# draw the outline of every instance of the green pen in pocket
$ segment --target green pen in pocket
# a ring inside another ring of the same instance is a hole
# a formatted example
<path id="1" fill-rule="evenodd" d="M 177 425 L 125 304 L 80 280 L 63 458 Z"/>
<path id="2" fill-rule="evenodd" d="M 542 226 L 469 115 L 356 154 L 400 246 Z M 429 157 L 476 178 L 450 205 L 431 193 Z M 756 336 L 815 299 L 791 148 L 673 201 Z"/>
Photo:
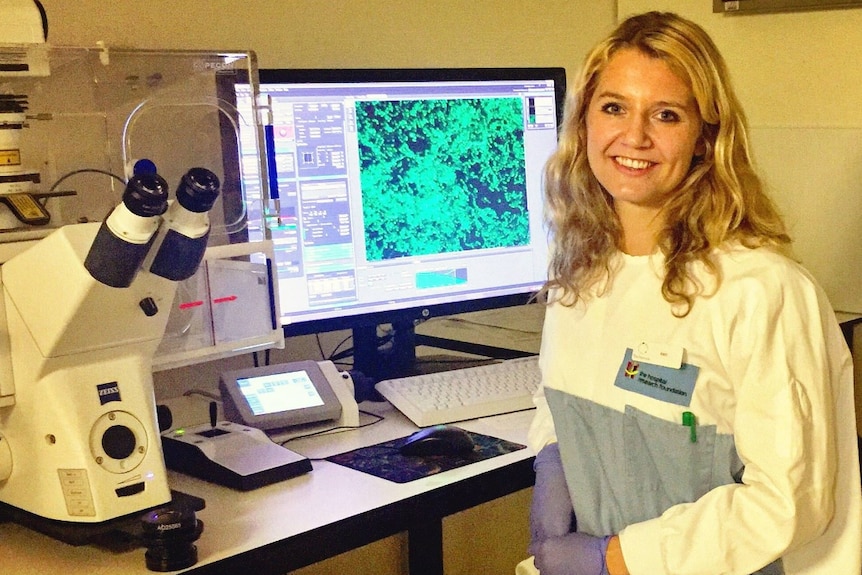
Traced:
<path id="1" fill-rule="evenodd" d="M 697 425 L 695 416 L 691 411 L 687 411 L 682 413 L 682 425 L 690 428 L 690 441 L 693 443 L 697 442 L 697 433 L 696 429 Z"/>

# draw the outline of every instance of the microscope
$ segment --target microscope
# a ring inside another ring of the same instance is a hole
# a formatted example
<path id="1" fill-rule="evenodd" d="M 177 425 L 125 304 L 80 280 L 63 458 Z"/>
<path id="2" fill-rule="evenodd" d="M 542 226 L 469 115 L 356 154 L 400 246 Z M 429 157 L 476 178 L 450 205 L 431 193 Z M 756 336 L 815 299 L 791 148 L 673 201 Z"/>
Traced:
<path id="1" fill-rule="evenodd" d="M 251 126 L 259 149 L 263 149 L 263 128 L 257 113 L 243 118 L 235 106 L 236 84 L 257 86 L 254 53 L 59 46 L 47 44 L 47 18 L 38 0 L 0 0 L 0 133 L 0 170 L 0 515 L 66 541 L 80 541 L 135 520 L 150 510 L 196 499 L 169 489 L 156 407 L 152 372 L 283 345 L 283 332 L 275 314 L 277 308 L 272 241 L 263 241 L 246 187 L 267 190 L 265 156 L 239 158 L 239 124 Z"/>
<path id="2" fill-rule="evenodd" d="M 129 177 L 122 200 L 103 222 L 63 225 L 0 267 L 0 502 L 41 518 L 68 523 L 100 523 L 171 502 L 159 434 L 152 379 L 152 360 L 166 327 L 178 282 L 193 276 L 203 258 L 209 231 L 208 213 L 220 191 L 218 176 L 204 168 L 192 168 L 182 178 L 171 202 L 168 198 L 168 184 L 156 173 L 148 170 Z"/>

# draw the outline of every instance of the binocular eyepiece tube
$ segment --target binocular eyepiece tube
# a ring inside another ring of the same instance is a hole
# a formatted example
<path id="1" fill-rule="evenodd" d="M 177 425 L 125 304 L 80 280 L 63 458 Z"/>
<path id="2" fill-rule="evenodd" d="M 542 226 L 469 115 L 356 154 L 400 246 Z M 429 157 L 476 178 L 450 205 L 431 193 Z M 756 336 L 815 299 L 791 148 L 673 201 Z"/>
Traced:
<path id="1" fill-rule="evenodd" d="M 176 199 L 169 207 L 167 182 L 155 172 L 142 172 L 130 177 L 124 192 L 122 203 L 117 206 L 102 224 L 83 264 L 94 279 L 111 287 L 127 287 L 131 285 L 139 269 L 148 268 L 151 273 L 173 281 L 188 279 L 197 270 L 206 249 L 210 227 L 208 213 L 220 194 L 219 178 L 209 170 L 200 167 L 190 169 L 181 179 L 176 192 Z"/>

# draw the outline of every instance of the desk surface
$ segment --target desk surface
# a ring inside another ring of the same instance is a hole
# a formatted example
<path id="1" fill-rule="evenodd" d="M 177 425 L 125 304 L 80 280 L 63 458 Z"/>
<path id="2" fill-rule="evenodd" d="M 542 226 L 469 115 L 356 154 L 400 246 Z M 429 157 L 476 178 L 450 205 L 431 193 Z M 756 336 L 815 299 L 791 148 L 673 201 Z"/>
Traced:
<path id="1" fill-rule="evenodd" d="M 477 343 L 502 349 L 508 349 L 535 354 L 539 352 L 542 327 L 544 319 L 545 306 L 538 304 L 525 305 L 460 314 L 453 316 L 434 318 L 419 325 L 416 329 L 416 334 L 464 342 Z"/>
<path id="2" fill-rule="evenodd" d="M 290 442 L 287 447 L 315 460 L 311 473 L 249 492 L 238 492 L 170 471 L 170 488 L 204 498 L 207 507 L 197 514 L 206 526 L 197 544 L 200 560 L 188 573 L 229 572 L 241 565 L 242 572 L 267 573 L 281 573 L 403 530 L 404 521 L 390 523 L 388 528 L 374 525 L 401 504 L 410 503 L 412 508 L 399 511 L 408 515 L 424 508 L 411 505 L 448 488 L 476 489 L 470 482 L 515 467 L 529 470 L 532 453 L 527 449 L 500 456 L 405 484 L 397 484 L 329 462 L 316 459 L 408 435 L 418 428 L 388 404 L 365 402 L 361 409 L 385 415 L 385 420 L 367 428 Z M 152 573 L 146 569 L 143 548 L 119 551 L 89 545 L 78 547 L 67 545 L 13 523 L 0 523 L 0 565 L 12 565 L 15 575 L 55 573 L 88 575 Z M 533 410 L 462 423 L 468 430 L 524 444 L 533 412 Z M 301 545 L 311 545 L 317 536 L 331 538 L 340 534 L 365 539 L 357 544 L 335 544 L 330 550 L 309 550 L 302 558 L 282 558 L 288 542 L 302 537 Z M 503 495 L 487 489 L 486 500 Z M 425 504 L 440 505 L 429 500 Z"/>

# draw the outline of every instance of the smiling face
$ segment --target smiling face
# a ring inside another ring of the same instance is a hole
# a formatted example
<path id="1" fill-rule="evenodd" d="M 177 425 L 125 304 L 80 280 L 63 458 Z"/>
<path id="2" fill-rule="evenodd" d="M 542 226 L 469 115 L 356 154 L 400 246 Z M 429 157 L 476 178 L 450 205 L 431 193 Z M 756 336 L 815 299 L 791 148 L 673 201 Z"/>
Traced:
<path id="1" fill-rule="evenodd" d="M 639 50 L 627 48 L 614 53 L 599 75 L 595 90 L 588 105 L 586 116 L 587 140 L 587 155 L 590 167 L 600 184 L 614 199 L 614 208 L 620 217 L 625 232 L 635 222 L 653 227 L 660 223 L 656 217 L 688 173 L 698 146 L 702 123 L 693 93 L 688 83 L 672 71 L 665 61 L 645 55 Z"/>

